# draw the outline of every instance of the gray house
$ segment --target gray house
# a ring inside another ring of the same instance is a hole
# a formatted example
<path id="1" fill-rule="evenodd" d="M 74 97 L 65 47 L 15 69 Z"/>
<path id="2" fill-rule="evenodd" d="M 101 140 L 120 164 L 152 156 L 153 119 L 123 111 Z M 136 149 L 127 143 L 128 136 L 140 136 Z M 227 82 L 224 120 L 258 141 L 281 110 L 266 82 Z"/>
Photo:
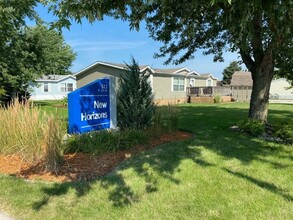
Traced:
<path id="1" fill-rule="evenodd" d="M 153 68 L 147 65 L 140 66 L 140 72 L 146 71 L 150 73 L 150 83 L 152 87 L 154 95 L 154 100 L 156 104 L 181 103 L 185 103 L 187 99 L 186 94 L 186 87 L 190 86 L 194 86 L 198 84 L 208 86 L 216 86 L 216 80 L 211 74 L 207 75 L 201 75 L 194 71 L 190 71 L 189 69 L 185 68 L 181 68 L 161 69 Z M 77 89 L 93 81 L 98 78 L 102 78 L 108 76 L 114 76 L 118 80 L 120 74 L 122 74 L 125 70 L 125 66 L 121 64 L 110 63 L 106 62 L 95 62 L 95 63 L 81 70 L 75 74 L 76 79 L 77 83 Z"/>
<path id="2" fill-rule="evenodd" d="M 232 97 L 235 101 L 245 102 L 249 102 L 251 96 L 253 83 L 252 79 L 251 72 L 245 71 L 237 71 L 235 72 L 234 72 L 231 79 L 231 83 Z"/>

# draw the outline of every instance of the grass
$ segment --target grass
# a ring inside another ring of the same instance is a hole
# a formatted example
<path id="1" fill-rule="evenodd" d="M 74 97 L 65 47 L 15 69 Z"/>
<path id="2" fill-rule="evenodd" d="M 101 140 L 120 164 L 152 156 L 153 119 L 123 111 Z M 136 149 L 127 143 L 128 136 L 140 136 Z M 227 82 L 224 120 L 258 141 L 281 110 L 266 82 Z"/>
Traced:
<path id="1" fill-rule="evenodd" d="M 68 132 L 67 131 L 68 122 L 67 124 L 68 117 L 68 111 L 67 106 L 64 106 L 63 102 L 62 104 L 62 100 L 48 100 L 44 101 L 33 101 L 33 104 L 41 108 L 48 114 L 56 116 L 62 123 L 62 127 L 64 132 Z"/>
<path id="2" fill-rule="evenodd" d="M 179 110 L 179 128 L 195 133 L 195 138 L 179 142 L 175 142 L 162 145 L 126 161 L 119 165 L 116 170 L 104 177 L 91 182 L 58 184 L 39 182 L 29 182 L 0 174 L 0 209 L 20 219 L 186 219 L 293 219 L 293 147 L 286 145 L 269 142 L 231 131 L 229 127 L 246 118 L 248 113 L 248 104 L 242 103 L 229 103 L 225 104 L 180 105 Z M 270 122 L 293 117 L 293 109 L 291 105 L 270 104 Z"/>

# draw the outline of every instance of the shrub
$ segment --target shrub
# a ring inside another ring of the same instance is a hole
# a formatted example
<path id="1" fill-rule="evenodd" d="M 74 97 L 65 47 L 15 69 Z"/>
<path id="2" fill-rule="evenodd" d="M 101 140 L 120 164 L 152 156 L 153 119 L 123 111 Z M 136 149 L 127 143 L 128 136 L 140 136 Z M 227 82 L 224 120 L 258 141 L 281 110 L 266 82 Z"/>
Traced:
<path id="1" fill-rule="evenodd" d="M 45 161 L 49 163 L 55 159 L 53 157 L 59 158 L 60 155 L 58 149 L 61 144 L 61 135 L 59 127 L 59 121 L 41 111 L 40 109 L 24 104 L 19 103 L 18 100 L 14 100 L 7 108 L 0 108 L 0 119 L 1 123 L 0 130 L 0 153 L 5 154 L 18 154 L 26 161 L 32 163 L 36 163 L 45 158 Z M 48 171 L 53 166 L 47 164 Z M 50 152 L 54 150 L 54 153 Z"/>
<path id="2" fill-rule="evenodd" d="M 222 97 L 220 95 L 216 95 L 215 97 L 214 95 L 214 103 L 220 103 L 222 101 Z"/>
<path id="3" fill-rule="evenodd" d="M 239 128 L 244 132 L 252 136 L 256 136 L 255 137 L 262 135 L 265 131 L 265 124 L 261 121 L 256 120 L 252 119 L 248 119 L 239 124 Z"/>
<path id="4" fill-rule="evenodd" d="M 71 138 L 68 141 L 65 145 L 64 151 L 68 153 L 73 153 L 80 152 L 89 153 L 95 155 L 99 155 L 106 152 L 117 152 L 115 151 L 130 149 L 138 145 L 143 145 L 148 144 L 151 138 L 151 133 L 147 131 L 143 130 L 123 130 L 115 132 L 104 131 L 94 132 L 77 135 L 75 135 Z"/>
<path id="5" fill-rule="evenodd" d="M 281 121 L 277 123 L 273 126 L 273 132 L 274 136 L 278 137 L 284 141 L 284 142 L 289 144 L 293 144 L 293 120 L 291 119 L 290 120 L 282 121 Z"/>
<path id="6" fill-rule="evenodd" d="M 126 64 L 126 72 L 123 72 L 120 76 L 120 80 L 119 87 L 117 95 L 117 108 L 118 126 L 122 129 L 145 129 L 151 125 L 154 109 L 152 89 L 149 80 L 149 74 L 145 72 L 141 73 L 138 65 L 136 61 L 132 58 L 131 64 Z"/>

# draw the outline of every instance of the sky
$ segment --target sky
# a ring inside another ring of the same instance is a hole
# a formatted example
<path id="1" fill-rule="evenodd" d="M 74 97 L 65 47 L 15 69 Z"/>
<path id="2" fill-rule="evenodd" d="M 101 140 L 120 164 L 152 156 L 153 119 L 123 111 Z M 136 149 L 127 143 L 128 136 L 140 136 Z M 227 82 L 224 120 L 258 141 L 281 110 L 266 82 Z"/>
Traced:
<path id="1" fill-rule="evenodd" d="M 107 16 L 103 21 L 98 21 L 92 24 L 91 24 L 84 19 L 81 25 L 73 21 L 70 29 L 63 29 L 63 36 L 67 44 L 69 44 L 77 54 L 76 58 L 70 70 L 74 73 L 98 61 L 117 63 L 128 63 L 132 55 L 138 62 L 141 65 L 148 65 L 154 68 L 165 68 L 184 67 L 199 73 L 210 73 L 220 80 L 222 79 L 222 72 L 232 61 L 239 60 L 238 54 L 228 52 L 224 53 L 224 62 L 213 62 L 213 56 L 204 56 L 201 51 L 196 52 L 195 58 L 187 61 L 177 66 L 173 65 L 164 65 L 164 62 L 167 58 L 156 59 L 153 57 L 156 52 L 159 52 L 159 48 L 163 45 L 149 37 L 149 34 L 144 25 L 142 24 L 139 31 L 130 31 L 129 24 L 120 20 L 115 20 Z M 38 6 L 36 10 L 44 21 L 49 22 L 56 20 L 56 19 L 52 14 L 48 13 L 47 9 L 42 6 Z"/>

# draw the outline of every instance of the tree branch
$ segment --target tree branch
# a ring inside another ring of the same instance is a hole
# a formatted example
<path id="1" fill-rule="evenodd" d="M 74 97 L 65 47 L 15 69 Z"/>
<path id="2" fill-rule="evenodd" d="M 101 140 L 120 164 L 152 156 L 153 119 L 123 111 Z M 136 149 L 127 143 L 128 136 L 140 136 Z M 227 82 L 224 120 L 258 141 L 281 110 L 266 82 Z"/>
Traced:
<path id="1" fill-rule="evenodd" d="M 245 50 L 240 49 L 240 54 L 243 61 L 247 67 L 251 72 L 254 72 L 255 68 L 255 63 L 249 54 L 244 51 Z"/>

